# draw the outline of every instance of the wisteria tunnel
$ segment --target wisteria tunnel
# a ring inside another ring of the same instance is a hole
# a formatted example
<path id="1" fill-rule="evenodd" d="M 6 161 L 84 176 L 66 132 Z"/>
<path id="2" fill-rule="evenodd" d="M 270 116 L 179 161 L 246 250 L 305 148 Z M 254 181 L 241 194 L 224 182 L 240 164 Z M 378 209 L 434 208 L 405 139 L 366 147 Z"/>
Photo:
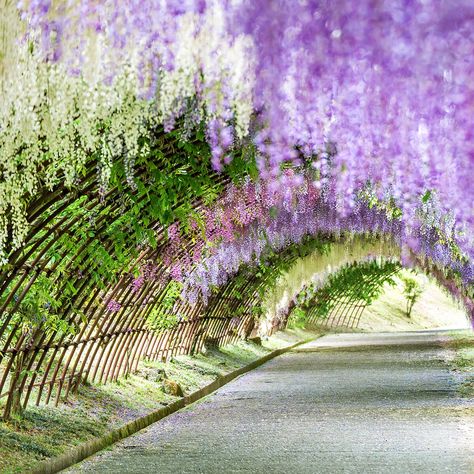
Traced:
<path id="1" fill-rule="evenodd" d="M 63 407 L 86 386 L 110 384 L 136 373 L 143 362 L 163 362 L 274 335 L 297 318 L 314 331 L 356 333 L 367 309 L 402 272 L 419 272 L 444 289 L 474 325 L 474 139 L 472 123 L 474 105 L 474 3 L 469 0 L 298 1 L 282 0 L 141 0 L 0 0 L 0 410 L 6 427 L 35 407 Z"/>

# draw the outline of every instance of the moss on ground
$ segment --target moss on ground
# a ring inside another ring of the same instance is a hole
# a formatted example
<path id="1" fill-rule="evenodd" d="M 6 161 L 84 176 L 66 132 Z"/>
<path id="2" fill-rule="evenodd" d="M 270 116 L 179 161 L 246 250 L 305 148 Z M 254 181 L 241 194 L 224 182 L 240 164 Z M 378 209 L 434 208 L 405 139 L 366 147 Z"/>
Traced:
<path id="1" fill-rule="evenodd" d="M 104 433 L 107 427 L 105 421 L 94 417 L 90 417 L 78 410 L 57 409 L 44 407 L 32 407 L 27 410 L 22 418 L 13 419 L 8 423 L 0 423 L 0 473 L 13 473 L 22 472 L 33 467 L 40 460 L 58 455 L 68 448 Z"/>
<path id="2" fill-rule="evenodd" d="M 179 398 L 165 393 L 163 379 L 170 379 L 179 384 L 186 395 L 208 384 L 220 376 L 246 365 L 276 349 L 290 345 L 300 340 L 315 336 L 315 334 L 302 330 L 287 330 L 279 333 L 263 341 L 261 345 L 244 341 L 218 349 L 209 349 L 206 353 L 193 356 L 178 356 L 166 363 L 146 361 L 140 364 L 137 373 L 105 385 L 90 385 L 82 386 L 78 394 L 72 395 L 57 407 L 51 406 L 28 407 L 21 418 L 16 418 L 7 423 L 0 421 L 0 473 L 7 474 L 24 472 L 32 468 L 42 460 L 59 455 L 68 449 L 105 433 L 130 421 L 167 405 Z"/>
<path id="3" fill-rule="evenodd" d="M 462 332 L 458 332 L 450 334 L 449 339 L 444 342 L 444 346 L 448 349 L 448 355 L 447 360 L 452 370 L 459 373 L 459 378 L 460 382 L 458 387 L 458 391 L 461 396 L 470 398 L 474 396 L 474 332 L 469 330 Z"/>

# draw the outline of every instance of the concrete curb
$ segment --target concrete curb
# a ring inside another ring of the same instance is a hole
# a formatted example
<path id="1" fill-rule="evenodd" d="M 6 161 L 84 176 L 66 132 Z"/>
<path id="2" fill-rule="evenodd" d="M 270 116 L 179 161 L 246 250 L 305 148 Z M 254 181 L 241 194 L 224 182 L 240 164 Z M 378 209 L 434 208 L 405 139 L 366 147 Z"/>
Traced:
<path id="1" fill-rule="evenodd" d="M 107 434 L 98 438 L 93 439 L 74 448 L 57 457 L 42 462 L 34 469 L 28 472 L 31 474 L 54 474 L 75 464 L 121 440 L 145 428 L 154 423 L 212 393 L 237 377 L 258 367 L 268 361 L 298 346 L 313 341 L 324 334 L 312 338 L 301 341 L 284 348 L 278 349 L 251 363 L 225 375 L 219 377 L 208 385 L 166 406 L 128 423 L 119 428 L 112 430 Z"/>

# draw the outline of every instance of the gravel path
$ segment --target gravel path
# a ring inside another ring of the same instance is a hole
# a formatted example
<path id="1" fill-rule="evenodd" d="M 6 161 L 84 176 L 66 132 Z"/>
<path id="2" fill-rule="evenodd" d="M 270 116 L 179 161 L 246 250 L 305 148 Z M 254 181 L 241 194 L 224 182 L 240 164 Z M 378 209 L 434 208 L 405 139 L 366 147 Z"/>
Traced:
<path id="1" fill-rule="evenodd" d="M 456 397 L 456 376 L 445 366 L 443 350 L 438 343 L 446 334 L 426 331 L 409 333 L 345 334 L 327 336 L 273 360 L 222 388 L 205 400 L 167 418 L 77 466 L 67 472 L 123 473 L 350 473 L 474 473 L 474 401 Z"/>

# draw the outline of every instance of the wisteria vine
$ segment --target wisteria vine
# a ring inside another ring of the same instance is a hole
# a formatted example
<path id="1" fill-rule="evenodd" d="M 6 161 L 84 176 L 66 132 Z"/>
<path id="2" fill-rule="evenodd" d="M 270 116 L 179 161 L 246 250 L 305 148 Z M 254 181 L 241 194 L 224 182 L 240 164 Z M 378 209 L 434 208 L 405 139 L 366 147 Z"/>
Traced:
<path id="1" fill-rule="evenodd" d="M 147 152 L 147 141 L 159 123 L 169 131 L 179 122 L 184 136 L 204 124 L 215 170 L 223 171 L 240 151 L 244 142 L 254 145 L 260 181 L 229 190 L 219 205 L 191 219 L 185 237 L 176 226 L 168 230 L 170 245 L 163 257 L 172 278 L 185 283 L 185 292 L 192 301 L 198 293 L 206 299 L 212 287 L 221 284 L 243 264 L 260 259 L 268 248 L 276 251 L 310 233 L 390 233 L 409 254 L 425 256 L 457 277 L 466 288 L 472 285 L 474 248 L 474 139 L 471 122 L 474 103 L 474 5 L 468 0 L 307 1 L 225 0 L 152 1 L 23 0 L 17 4 L 3 0 L 2 43 L 0 126 L 0 257 L 7 264 L 9 251 L 19 249 L 28 229 L 25 207 L 43 186 L 52 188 L 62 181 L 72 188 L 90 159 L 97 160 L 101 186 L 106 187 L 114 161 L 125 160 L 129 184 L 133 190 L 135 157 Z M 197 240 L 190 254 L 175 256 L 181 238 Z"/>
<path id="2" fill-rule="evenodd" d="M 463 300 L 470 311 L 469 299 L 472 295 L 472 285 L 474 281 L 474 267 L 471 262 L 459 254 L 457 246 L 444 238 L 437 227 L 432 225 L 429 209 L 434 206 L 431 197 L 419 202 L 418 219 L 408 226 L 398 217 L 394 217 L 394 210 L 383 206 L 370 205 L 363 193 L 350 214 L 342 216 L 337 210 L 334 196 L 314 184 L 311 171 L 301 184 L 276 189 L 268 183 L 255 183 L 249 180 L 241 186 L 231 184 L 215 204 L 204 207 L 183 227 L 176 223 L 168 228 L 168 243 L 160 254 L 165 268 L 169 269 L 168 277 L 183 284 L 183 298 L 192 303 L 200 299 L 207 301 L 212 292 L 238 273 L 243 266 L 264 264 L 269 256 L 282 250 L 291 245 L 300 243 L 307 237 L 324 235 L 334 237 L 346 238 L 355 235 L 370 235 L 391 240 L 400 246 L 402 262 L 405 266 L 420 268 L 434 275 L 458 300 Z M 145 271 L 132 283 L 141 285 L 147 280 Z M 285 174 L 292 184 L 293 170 L 287 170 Z"/>

